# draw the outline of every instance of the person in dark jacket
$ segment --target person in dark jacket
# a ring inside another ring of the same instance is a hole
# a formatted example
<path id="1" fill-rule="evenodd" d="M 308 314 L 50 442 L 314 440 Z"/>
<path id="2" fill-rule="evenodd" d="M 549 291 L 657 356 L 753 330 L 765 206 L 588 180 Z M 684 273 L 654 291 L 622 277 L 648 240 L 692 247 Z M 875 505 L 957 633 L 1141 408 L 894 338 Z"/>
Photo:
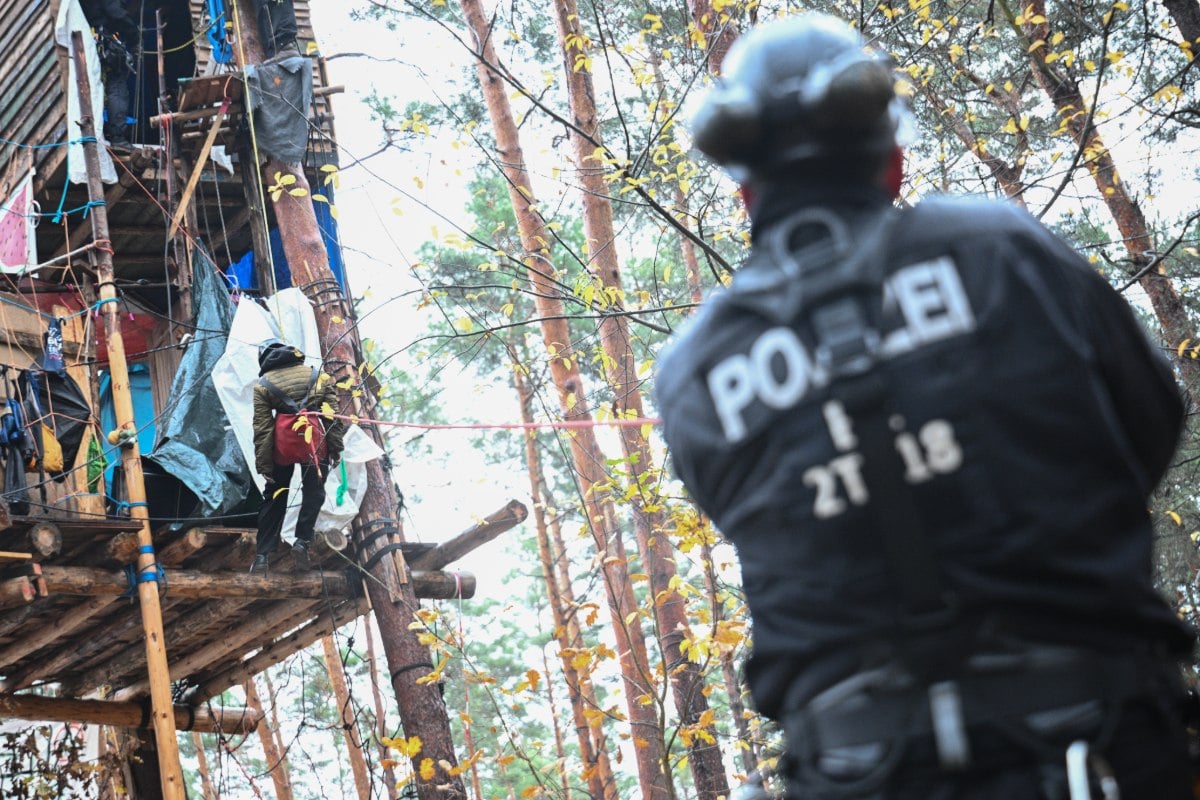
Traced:
<path id="1" fill-rule="evenodd" d="M 297 23 L 293 0 L 254 0 L 256 15 L 265 56 L 269 59 L 279 59 L 301 55 L 296 41 L 298 33 Z"/>
<path id="2" fill-rule="evenodd" d="M 307 569 L 316 520 L 325 498 L 324 482 L 330 466 L 338 461 L 343 448 L 344 429 L 341 421 L 331 417 L 326 420 L 327 460 L 318 463 L 295 465 L 274 463 L 274 415 L 285 408 L 283 403 L 261 380 L 253 390 L 253 424 L 256 468 L 264 480 L 263 501 L 259 514 L 256 556 L 250 572 L 261 573 L 268 569 L 270 555 L 278 545 L 288 502 L 289 488 L 296 466 L 300 468 L 302 496 L 292 552 L 295 563 L 300 569 Z M 259 347 L 260 375 L 292 401 L 314 411 L 337 407 L 337 397 L 333 379 L 322 371 L 313 383 L 313 368 L 304 364 L 304 354 L 298 349 L 277 340 L 270 340 Z"/>
<path id="3" fill-rule="evenodd" d="M 128 136 L 128 119 L 131 105 L 129 79 L 135 74 L 133 52 L 139 41 L 140 28 L 129 14 L 125 3 L 121 0 L 82 0 L 81 6 L 94 30 L 105 91 L 105 107 L 106 117 L 103 127 L 104 137 L 112 148 L 127 148 L 131 145 Z"/>
<path id="4" fill-rule="evenodd" d="M 857 32 L 830 16 L 804 15 L 761 26 L 734 45 L 721 79 L 694 116 L 694 144 L 741 182 L 751 221 L 752 253 L 727 288 L 710 298 L 659 360 L 656 392 L 674 468 L 696 503 L 737 547 L 754 632 L 747 681 L 759 711 L 781 723 L 788 744 L 783 770 L 791 798 L 1080 800 L 1114 777 L 1124 800 L 1182 800 L 1191 796 L 1177 661 L 1190 653 L 1194 638 L 1152 587 L 1149 497 L 1170 463 L 1183 420 L 1183 403 L 1170 369 L 1123 299 L 1071 249 L 1021 209 L 995 201 L 933 198 L 896 210 L 904 160 L 897 140 L 908 116 L 886 59 L 867 50 Z"/>

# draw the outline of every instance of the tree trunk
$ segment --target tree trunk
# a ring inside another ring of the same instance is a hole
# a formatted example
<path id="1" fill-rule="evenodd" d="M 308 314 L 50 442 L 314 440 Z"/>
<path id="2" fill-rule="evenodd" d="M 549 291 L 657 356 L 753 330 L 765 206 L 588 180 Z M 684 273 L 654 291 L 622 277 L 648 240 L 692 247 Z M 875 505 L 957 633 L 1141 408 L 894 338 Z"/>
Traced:
<path id="1" fill-rule="evenodd" d="M 565 419 L 587 421 L 591 418 L 585 402 L 586 393 L 549 256 L 550 233 L 534 206 L 536 201 L 504 83 L 494 71 L 499 64 L 491 38 L 491 30 L 480 0 L 459 0 L 476 45 L 477 73 L 494 130 L 517 221 L 536 308 L 542 319 L 542 333 L 550 358 L 550 367 Z M 593 487 L 607 479 L 603 472 L 604 458 L 591 427 L 575 429 L 569 438 L 584 497 L 585 512 L 597 549 L 605 580 L 637 758 L 641 797 L 647 800 L 660 800 L 674 796 L 663 733 L 653 703 L 643 703 L 643 698 L 655 698 L 655 685 L 649 666 L 639 614 L 626 568 L 627 560 L 620 532 L 612 523 L 611 501 L 599 497 Z"/>
<path id="2" fill-rule="evenodd" d="M 202 793 L 202 800 L 218 800 L 217 792 L 212 782 L 208 767 L 207 757 L 202 736 L 199 732 L 193 731 L 192 736 L 193 744 L 196 751 L 198 763 L 198 770 L 201 781 Z"/>
<path id="3" fill-rule="evenodd" d="M 343 735 L 357 793 L 358 800 L 370 800 L 371 790 L 371 783 L 364 756 L 363 746 L 358 728 L 356 716 L 348 689 L 342 659 L 332 636 L 324 636 L 322 640 L 326 668 L 334 693 L 342 724 Z"/>
<path id="4" fill-rule="evenodd" d="M 1046 47 L 1037 47 L 1028 54 L 1033 75 L 1055 106 L 1082 155 L 1082 162 L 1091 174 L 1102 198 L 1118 227 L 1130 260 L 1128 275 L 1137 279 L 1149 298 L 1168 345 L 1172 350 L 1184 341 L 1195 337 L 1194 329 L 1179 295 L 1161 265 L 1148 269 L 1156 257 L 1153 240 L 1143 213 L 1120 179 L 1113 159 L 1090 118 L 1089 107 L 1075 81 L 1066 73 L 1045 61 Z M 1030 0 L 1030 18 L 1046 20 L 1040 23 L 1026 22 L 1025 31 L 1029 46 L 1039 40 L 1049 41 L 1051 33 L 1044 0 Z M 1191 396 L 1196 398 L 1200 385 L 1200 360 L 1183 358 L 1175 360 Z"/>
<path id="5" fill-rule="evenodd" d="M 546 518 L 546 499 L 541 492 L 542 472 L 535 431 L 528 430 L 525 439 L 526 460 L 530 483 L 530 497 L 533 508 L 539 553 L 565 680 L 583 766 L 583 771 L 591 796 L 597 800 L 618 800 L 617 789 L 602 725 L 602 715 L 596 712 L 589 716 L 595 721 L 590 723 L 580 672 L 573 664 L 573 653 L 582 647 L 578 625 L 571 626 L 568 620 L 575 622 L 569 595 L 569 582 L 564 586 L 555 567 L 557 560 L 551 544 Z M 525 384 L 523 365 L 514 363 L 513 376 L 519 400 L 522 420 L 527 423 L 532 422 L 531 402 L 534 395 Z M 592 708 L 596 704 L 592 692 Z"/>
<path id="6" fill-rule="evenodd" d="M 645 571 L 648 575 L 662 655 L 682 731 L 681 736 L 689 751 L 688 763 L 699 800 L 714 800 L 730 792 L 704 689 L 704 678 L 697 664 L 682 654 L 681 643 L 690 634 L 685 599 L 672 586 L 676 577 L 675 552 L 670 540 L 651 448 L 640 427 L 626 426 L 619 429 L 629 483 L 639 488 L 632 499 L 634 526 Z M 603 167 L 594 160 L 595 149 L 603 147 L 590 72 L 585 68 L 572 68 L 587 55 L 576 0 L 553 0 L 561 45 L 563 50 L 573 126 L 570 137 L 575 148 L 582 198 L 589 271 L 610 293 L 618 307 L 625 302 L 610 201 Z M 604 370 L 614 396 L 613 409 L 618 418 L 641 418 L 645 416 L 628 320 L 623 314 L 604 315 L 600 323 L 601 342 L 606 356 Z"/>
<path id="7" fill-rule="evenodd" d="M 254 710 L 264 722 L 260 722 L 257 731 L 264 754 L 266 765 L 274 785 L 277 800 L 292 800 L 293 794 L 290 779 L 287 768 L 273 731 L 265 722 L 264 709 L 253 678 L 243 682 L 248 707 Z"/>
<path id="8" fill-rule="evenodd" d="M 729 710 L 738 734 L 740 758 L 744 771 L 747 775 L 757 770 L 760 757 L 758 744 L 751 732 L 743 699 L 743 686 L 738 677 L 734 662 L 732 650 L 722 648 L 720 658 L 724 686 L 729 702 Z M 724 617 L 725 606 L 720 594 L 712 553 L 712 546 L 706 541 L 701 548 L 701 553 L 706 591 L 711 601 L 711 616 L 714 629 L 719 626 Z"/>
<path id="9" fill-rule="evenodd" d="M 706 55 L 708 70 L 713 76 L 721 74 L 725 57 L 738 35 L 738 29 L 732 18 L 724 11 L 716 10 L 711 0 L 689 0 L 688 4 L 693 23 L 703 35 L 707 50 Z"/>
<path id="10" fill-rule="evenodd" d="M 572 793 L 566 768 L 566 752 L 557 704 L 553 689 L 549 657 L 543 646 L 542 652 L 544 673 L 546 677 L 545 683 L 548 707 L 554 736 L 556 761 L 560 765 L 558 771 L 563 800 L 570 800 Z"/>
<path id="11" fill-rule="evenodd" d="M 1195 62 L 1200 53 L 1200 3 L 1195 0 L 1161 0 L 1179 29 L 1183 40 L 1188 43 L 1191 54 L 1191 61 Z"/>
<path id="12" fill-rule="evenodd" d="M 396 787 L 397 781 L 388 748 L 381 741 L 389 736 L 386 720 L 386 711 L 380 689 L 378 667 L 375 648 L 373 627 L 368 616 L 363 619 L 366 641 L 367 657 L 372 690 L 372 696 L 375 712 L 375 738 L 386 783 L 388 800 L 398 800 L 399 795 Z"/>
<path id="13" fill-rule="evenodd" d="M 287 778 L 290 786 L 290 770 L 288 758 L 288 748 L 283 739 L 278 713 L 277 694 L 269 670 L 264 670 L 261 674 L 266 685 L 270 707 L 269 717 L 264 721 L 269 722 L 270 730 L 277 750 L 279 754 L 279 767 Z"/>
<path id="14" fill-rule="evenodd" d="M 406 736 L 420 738 L 423 748 L 412 757 L 415 786 L 419 800 L 445 800 L 466 796 L 461 778 L 449 773 L 457 764 L 446 705 L 436 685 L 416 682 L 433 668 L 429 650 L 418 641 L 418 631 L 409 629 L 419 605 L 399 551 L 376 560 L 366 584 L 378 625 Z M 350 307 L 332 275 L 309 195 L 298 198 L 284 191 L 273 205 L 294 282 L 312 301 L 328 370 L 358 385 L 361 348 Z M 359 558 L 366 564 L 385 546 L 403 541 L 402 522 L 396 518 L 397 501 L 392 482 L 378 459 L 368 464 L 368 489 L 354 527 L 361 543 Z M 237 50 L 242 63 L 258 63 L 264 57 L 254 19 L 243 16 L 235 5 L 234 21 L 239 43 Z M 341 405 L 364 419 L 376 418 L 376 398 L 364 386 L 351 392 L 343 390 Z M 292 189 L 309 189 L 303 170 L 275 160 L 268 160 L 263 169 L 264 180 L 271 186 L 277 173 L 296 177 Z M 420 764 L 426 761 L 435 768 L 431 780 L 421 778 Z M 372 426 L 368 429 L 377 443 L 383 444 L 380 432 Z"/>

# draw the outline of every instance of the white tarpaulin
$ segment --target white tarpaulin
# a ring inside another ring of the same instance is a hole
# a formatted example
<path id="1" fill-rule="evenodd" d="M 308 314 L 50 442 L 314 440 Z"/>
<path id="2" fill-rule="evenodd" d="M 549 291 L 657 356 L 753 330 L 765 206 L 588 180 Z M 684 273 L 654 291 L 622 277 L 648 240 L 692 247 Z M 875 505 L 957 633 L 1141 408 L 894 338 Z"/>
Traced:
<path id="1" fill-rule="evenodd" d="M 68 137 L 78 138 L 79 122 L 81 115 L 76 73 L 75 60 L 72 56 L 72 33 L 78 31 L 82 33 L 83 46 L 90 84 L 92 113 L 97 138 L 103 140 L 102 125 L 104 105 L 104 91 L 99 58 L 89 23 L 77 0 L 65 0 L 59 8 L 55 32 L 56 41 L 67 48 L 69 65 L 68 88 Z M 86 183 L 87 176 L 82 143 L 75 143 L 68 146 L 68 178 L 72 183 Z M 106 147 L 100 146 L 99 151 L 102 182 L 114 184 L 118 180 L 114 164 Z"/>
<path id="2" fill-rule="evenodd" d="M 36 235 L 34 222 L 37 209 L 33 196 L 33 173 L 32 169 L 9 195 L 0 206 L 0 271 L 8 273 L 21 273 L 37 263 Z"/>
<path id="3" fill-rule="evenodd" d="M 306 354 L 306 364 L 321 366 L 319 335 L 311 304 L 299 289 L 290 288 L 277 293 L 267 301 L 270 311 L 250 300 L 242 300 L 235 314 L 225 352 L 214 367 L 212 375 L 222 405 L 231 423 L 235 436 L 248 464 L 255 465 L 252 422 L 253 412 L 253 388 L 259 378 L 257 355 L 259 343 L 271 338 L 277 338 L 301 349 Z M 316 531 L 340 530 L 354 518 L 366 492 L 367 480 L 366 463 L 383 455 L 382 450 L 358 426 L 350 425 L 346 430 L 342 460 L 345 465 L 346 490 L 342 492 L 342 468 L 332 469 L 326 479 L 326 499 L 315 527 Z M 286 541 L 292 541 L 301 497 L 298 470 L 294 470 L 288 509 L 281 534 Z M 254 479 L 260 491 L 264 484 L 262 476 L 255 473 Z"/>

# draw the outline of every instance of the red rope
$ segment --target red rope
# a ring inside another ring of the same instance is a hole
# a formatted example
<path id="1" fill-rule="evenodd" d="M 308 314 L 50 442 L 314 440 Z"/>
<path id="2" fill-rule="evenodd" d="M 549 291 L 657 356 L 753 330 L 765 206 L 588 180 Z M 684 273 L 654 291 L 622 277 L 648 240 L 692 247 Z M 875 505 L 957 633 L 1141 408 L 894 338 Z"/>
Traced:
<path id="1" fill-rule="evenodd" d="M 379 420 L 339 414 L 322 414 L 318 412 L 308 412 L 316 415 L 344 420 L 357 424 L 429 430 L 450 430 L 459 429 L 478 430 L 495 429 L 518 430 L 543 429 L 578 429 L 596 427 L 630 427 L 661 424 L 661 419 L 652 417 L 612 420 L 563 420 L 546 422 L 430 424 Z"/>

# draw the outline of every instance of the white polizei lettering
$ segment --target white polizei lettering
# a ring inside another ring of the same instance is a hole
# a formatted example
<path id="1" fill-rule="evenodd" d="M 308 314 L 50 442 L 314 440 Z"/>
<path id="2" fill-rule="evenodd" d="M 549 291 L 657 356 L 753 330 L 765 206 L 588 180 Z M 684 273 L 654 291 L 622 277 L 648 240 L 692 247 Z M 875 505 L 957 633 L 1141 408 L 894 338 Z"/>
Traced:
<path id="1" fill-rule="evenodd" d="M 766 405 L 779 409 L 790 407 L 808 391 L 809 377 L 813 370 L 810 358 L 794 331 L 788 328 L 775 327 L 760 335 L 751 347 L 750 358 L 753 369 L 751 373 L 757 396 Z M 774 364 L 777 355 L 781 361 L 782 371 L 778 376 Z"/>
<path id="2" fill-rule="evenodd" d="M 947 257 L 906 267 L 896 272 L 888 282 L 905 320 L 904 329 L 910 333 L 910 346 L 915 347 L 969 331 L 973 328 L 974 322 L 968 301 L 953 261 Z"/>
<path id="3" fill-rule="evenodd" d="M 722 424 L 727 440 L 732 442 L 740 440 L 747 433 L 741 413 L 753 399 L 754 389 L 750 373 L 750 360 L 746 355 L 736 354 L 721 360 L 708 374 L 707 379 L 708 387 L 715 409 Z"/>
<path id="4" fill-rule="evenodd" d="M 811 388 L 822 386 L 828 381 L 827 371 L 817 365 L 793 328 L 778 326 L 764 331 L 752 342 L 748 353 L 728 354 L 707 373 L 707 386 L 726 438 L 730 442 L 739 441 L 748 434 L 743 412 L 756 400 L 773 409 L 787 409 L 799 402 Z M 884 288 L 884 308 L 898 308 L 904 324 L 886 335 L 880 345 L 883 357 L 893 357 L 927 344 L 974 330 L 975 323 L 968 298 L 953 260 L 948 257 L 939 258 L 904 267 L 891 276 Z M 836 425 L 826 414 L 830 430 L 838 429 L 835 446 L 844 451 L 855 447 L 853 432 Z"/>

